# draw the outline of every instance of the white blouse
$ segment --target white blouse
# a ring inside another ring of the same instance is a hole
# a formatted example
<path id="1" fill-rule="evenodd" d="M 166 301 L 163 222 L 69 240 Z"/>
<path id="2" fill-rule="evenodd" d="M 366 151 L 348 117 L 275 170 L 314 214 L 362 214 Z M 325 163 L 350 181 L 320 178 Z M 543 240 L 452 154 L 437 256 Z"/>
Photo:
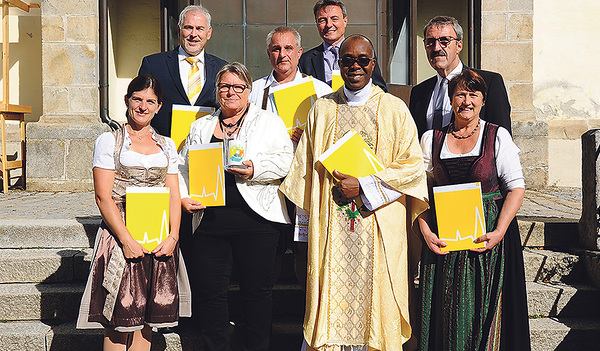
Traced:
<path id="1" fill-rule="evenodd" d="M 525 182 L 519 158 L 520 150 L 514 142 L 509 132 L 504 127 L 499 127 L 496 137 L 495 146 L 496 167 L 501 183 L 501 188 L 506 191 L 518 188 L 525 188 Z M 421 139 L 421 146 L 423 153 L 424 162 L 426 171 L 431 173 L 433 171 L 432 158 L 432 148 L 433 130 L 428 130 L 423 135 Z M 454 154 L 448 149 L 446 137 L 439 158 L 446 159 L 470 156 L 479 156 L 484 132 L 480 132 L 475 146 L 470 152 L 463 154 Z M 481 119 L 481 125 L 482 131 L 485 126 L 486 122 Z"/>
<path id="2" fill-rule="evenodd" d="M 122 165 L 131 167 L 136 166 L 140 166 L 147 169 L 153 167 L 164 167 L 168 165 L 167 174 L 178 174 L 178 153 L 174 142 L 171 138 L 165 137 L 166 143 L 166 149 L 157 153 L 146 155 L 130 150 L 131 144 L 129 133 L 125 133 L 125 139 L 121 150 L 120 161 Z M 96 139 L 93 157 L 93 167 L 96 167 L 111 170 L 115 170 L 114 158 L 115 138 L 111 132 L 105 132 Z M 156 133 L 152 133 L 153 140 L 157 141 Z M 168 158 L 165 158 L 165 152 Z"/>

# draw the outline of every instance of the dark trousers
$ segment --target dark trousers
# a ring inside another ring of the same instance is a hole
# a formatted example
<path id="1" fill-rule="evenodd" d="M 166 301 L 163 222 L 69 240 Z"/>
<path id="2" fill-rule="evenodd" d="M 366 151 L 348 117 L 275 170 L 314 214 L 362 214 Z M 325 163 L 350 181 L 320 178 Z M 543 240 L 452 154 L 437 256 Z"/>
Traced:
<path id="1" fill-rule="evenodd" d="M 207 351 L 230 351 L 229 333 L 230 323 L 227 296 L 233 265 L 235 264 L 239 273 L 239 283 L 243 306 L 243 337 L 244 351 L 269 350 L 272 319 L 272 291 L 274 262 L 279 235 L 276 231 L 264 233 L 249 233 L 238 235 L 211 236 L 197 233 L 194 239 L 192 275 L 194 320 L 198 323 Z"/>

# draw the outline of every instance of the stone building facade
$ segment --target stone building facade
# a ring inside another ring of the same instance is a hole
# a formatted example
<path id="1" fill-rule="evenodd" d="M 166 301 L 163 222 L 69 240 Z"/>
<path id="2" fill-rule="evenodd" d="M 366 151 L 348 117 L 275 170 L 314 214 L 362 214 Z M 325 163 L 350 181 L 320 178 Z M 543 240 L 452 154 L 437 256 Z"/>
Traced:
<path id="1" fill-rule="evenodd" d="M 598 54 L 590 44 L 598 24 L 590 17 L 600 11 L 600 3 L 593 0 L 578 0 L 577 8 L 560 0 L 480 0 L 481 39 L 480 43 L 480 68 L 500 72 L 504 77 L 512 106 L 513 134 L 519 147 L 528 187 L 541 188 L 551 185 L 581 186 L 581 156 L 580 137 L 587 129 L 597 127 L 600 107 L 600 89 L 590 83 L 594 70 L 589 68 Z M 41 61 L 42 109 L 41 116 L 28 116 L 27 135 L 27 185 L 29 190 L 88 190 L 92 188 L 90 165 L 94 138 L 109 128 L 100 121 L 99 94 L 99 0 L 42 0 L 40 12 L 41 22 Z M 276 25 L 270 21 L 242 16 L 245 29 L 234 23 L 233 12 L 210 7 L 211 1 L 204 1 L 213 14 L 213 20 L 216 30 L 207 50 L 224 58 L 245 60 L 249 64 L 257 62 L 263 49 L 240 51 L 240 47 L 219 47 L 217 34 L 246 30 L 243 37 L 248 38 L 255 32 L 265 34 L 268 28 Z M 293 3 L 273 0 L 265 2 L 274 11 L 287 4 L 288 8 L 283 23 L 298 27 L 303 36 L 303 45 L 306 51 L 319 42 L 309 16 L 300 16 L 292 6 L 304 6 L 309 12 L 314 0 L 304 0 Z M 154 31 L 136 52 L 139 58 L 128 57 L 129 66 L 111 67 L 119 90 L 111 96 L 111 107 L 120 105 L 123 88 L 137 71 L 136 63 L 146 54 L 160 50 L 158 34 Z M 367 29 L 372 37 L 381 32 L 381 17 L 375 13 L 365 20 L 350 22 L 355 32 Z M 436 8 L 447 9 L 447 2 L 432 0 L 417 1 L 421 13 L 435 13 Z M 419 72 L 418 82 L 434 74 L 419 56 Z M 135 1 L 135 5 L 151 9 L 159 4 L 158 0 Z M 146 26 L 157 27 L 158 14 L 148 15 Z M 131 1 L 109 1 L 109 6 L 127 6 Z M 384 1 L 377 1 L 373 7 L 360 12 L 380 10 Z M 118 65 L 118 56 L 111 46 L 111 64 Z M 243 1 L 229 0 L 221 3 L 224 7 L 233 9 L 232 4 Z M 269 70 L 262 67 L 255 67 L 258 76 Z M 257 1 L 245 0 L 245 11 Z M 127 38 L 127 33 L 113 33 L 112 37 Z M 122 14 L 119 29 L 129 18 Z M 420 57 L 424 49 L 419 41 L 417 49 Z M 385 40 L 377 39 L 376 44 L 385 46 Z M 264 4 L 256 11 L 265 13 Z M 419 26 L 426 19 L 417 17 Z M 388 58 L 380 56 L 380 63 Z M 347 2 L 350 10 L 352 0 Z"/>

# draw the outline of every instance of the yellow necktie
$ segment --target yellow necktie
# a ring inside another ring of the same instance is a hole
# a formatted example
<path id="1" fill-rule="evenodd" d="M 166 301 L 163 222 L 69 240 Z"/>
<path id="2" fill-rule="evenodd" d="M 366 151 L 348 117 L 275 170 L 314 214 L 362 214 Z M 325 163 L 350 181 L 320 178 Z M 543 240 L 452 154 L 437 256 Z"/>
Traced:
<path id="1" fill-rule="evenodd" d="M 188 76 L 188 97 L 192 105 L 194 104 L 202 88 L 200 71 L 197 64 L 198 59 L 194 57 L 186 57 L 185 60 L 192 65 L 190 72 Z"/>

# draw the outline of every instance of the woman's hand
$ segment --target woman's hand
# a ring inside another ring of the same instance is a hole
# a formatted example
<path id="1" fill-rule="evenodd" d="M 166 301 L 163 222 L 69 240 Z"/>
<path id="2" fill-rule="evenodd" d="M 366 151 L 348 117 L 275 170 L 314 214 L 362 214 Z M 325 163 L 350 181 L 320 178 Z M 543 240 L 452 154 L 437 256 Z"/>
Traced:
<path id="1" fill-rule="evenodd" d="M 181 198 L 181 205 L 187 213 L 194 213 L 200 210 L 202 210 L 206 208 L 207 207 L 203 205 L 198 201 L 188 197 L 184 198 Z"/>
<path id="2" fill-rule="evenodd" d="M 248 167 L 246 168 L 229 168 L 228 171 L 229 172 L 238 176 L 242 178 L 243 179 L 248 180 L 252 179 L 254 171 L 253 164 L 252 160 L 248 160 L 241 163 L 246 166 Z"/>
<path id="3" fill-rule="evenodd" d="M 171 256 L 173 253 L 175 249 L 177 242 L 178 239 L 176 238 L 171 234 L 167 237 L 167 239 L 162 241 L 152 252 L 157 257 L 167 256 Z"/>
<path id="4" fill-rule="evenodd" d="M 447 246 L 447 243 L 440 239 L 439 239 L 437 235 L 431 231 L 426 232 L 428 233 L 423 232 L 423 235 L 424 239 L 430 250 L 438 255 L 445 255 L 450 253 L 446 251 L 442 251 L 441 248 Z"/>
<path id="5" fill-rule="evenodd" d="M 126 259 L 133 259 L 141 257 L 149 253 L 144 247 L 130 236 L 130 239 L 123 242 L 122 243 L 123 252 Z"/>
<path id="6" fill-rule="evenodd" d="M 475 239 L 475 243 L 485 242 L 485 247 L 477 249 L 471 249 L 471 251 L 479 252 L 480 253 L 485 251 L 490 250 L 494 247 L 503 239 L 504 235 L 500 230 L 496 229 L 496 230 L 487 233 Z"/>
<path id="7" fill-rule="evenodd" d="M 441 248 L 447 246 L 447 243 L 440 239 L 439 239 L 437 235 L 431 231 L 428 221 L 430 220 L 429 215 L 429 210 L 426 211 L 418 217 L 419 227 L 425 241 L 430 250 L 438 255 L 446 255 L 450 252 L 440 250 Z"/>
<path id="8" fill-rule="evenodd" d="M 486 242 L 486 248 L 474 249 L 471 251 L 479 252 L 483 252 L 491 249 L 497 245 L 503 238 L 511 222 L 516 215 L 523 202 L 525 188 L 516 188 L 509 191 L 506 196 L 496 223 L 496 228 L 491 232 L 489 232 L 475 240 L 476 243 Z"/>

